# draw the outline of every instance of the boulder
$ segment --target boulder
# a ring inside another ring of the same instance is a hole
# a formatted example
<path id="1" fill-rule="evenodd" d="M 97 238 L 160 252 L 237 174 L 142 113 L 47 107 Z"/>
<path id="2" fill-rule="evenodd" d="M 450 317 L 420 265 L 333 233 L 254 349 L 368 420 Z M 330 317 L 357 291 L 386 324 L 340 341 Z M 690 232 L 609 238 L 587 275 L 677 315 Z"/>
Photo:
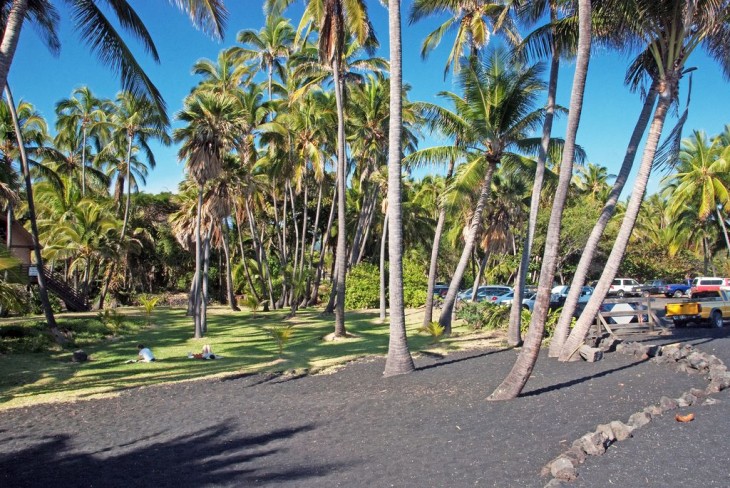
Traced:
<path id="1" fill-rule="evenodd" d="M 560 456 L 551 463 L 551 475 L 555 478 L 566 481 L 574 481 L 577 477 L 577 472 L 573 463 L 571 460 L 564 456 Z"/>
<path id="2" fill-rule="evenodd" d="M 678 405 L 676 401 L 666 396 L 661 396 L 659 405 L 663 412 L 664 412 L 677 409 Z"/>
<path id="3" fill-rule="evenodd" d="M 601 433 L 594 432 L 583 435 L 578 441 L 579 445 L 587 455 L 594 456 L 599 456 L 605 453 L 607 440 Z"/>
<path id="4" fill-rule="evenodd" d="M 628 425 L 634 429 L 642 427 L 647 424 L 650 423 L 652 418 L 651 415 L 645 412 L 638 412 L 631 415 L 628 421 Z"/>
<path id="5" fill-rule="evenodd" d="M 609 423 L 617 441 L 623 441 L 631 437 L 632 437 L 632 428 L 628 425 L 620 421 L 613 421 Z"/>
<path id="6" fill-rule="evenodd" d="M 595 362 L 601 360 L 603 357 L 603 353 L 602 349 L 592 347 L 584 345 L 579 348 L 579 354 L 585 361 L 590 362 Z"/>
<path id="7" fill-rule="evenodd" d="M 74 351 L 72 355 L 72 361 L 75 362 L 84 362 L 88 360 L 89 359 L 88 354 L 84 351 L 80 349 L 75 351 Z"/>

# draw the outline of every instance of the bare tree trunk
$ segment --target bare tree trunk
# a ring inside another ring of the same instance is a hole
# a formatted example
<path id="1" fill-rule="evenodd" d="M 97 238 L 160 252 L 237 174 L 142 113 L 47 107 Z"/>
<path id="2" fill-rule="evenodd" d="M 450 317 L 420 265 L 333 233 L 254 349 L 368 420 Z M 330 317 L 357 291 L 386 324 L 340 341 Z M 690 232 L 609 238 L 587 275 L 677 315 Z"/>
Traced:
<path id="1" fill-rule="evenodd" d="M 446 209 L 444 205 L 439 205 L 439 214 L 435 231 L 430 261 L 428 281 L 428 286 L 423 325 L 425 327 L 429 325 L 433 320 L 434 289 L 437 275 L 438 256 L 443 229 L 446 215 Z M 445 185 L 449 184 L 453 175 L 455 164 L 455 160 L 451 157 L 445 179 Z"/>
<path id="2" fill-rule="evenodd" d="M 262 285 L 262 289 L 265 294 L 268 290 L 269 301 L 265 303 L 264 311 L 268 310 L 268 305 L 275 306 L 273 300 L 273 290 L 268 266 L 268 262 L 262 242 L 259 240 L 252 213 L 247 199 L 245 199 L 244 203 L 250 230 L 254 244 L 257 249 L 256 259 L 259 266 L 259 275 Z"/>
<path id="3" fill-rule="evenodd" d="M 578 0 L 579 33 L 576 63 L 564 146 L 557 191 L 554 200 L 548 227 L 542 265 L 537 294 L 530 325 L 524 344 L 518 358 L 509 374 L 490 396 L 489 400 L 505 400 L 517 397 L 530 377 L 538 356 L 542 340 L 548 311 L 551 287 L 554 276 L 559 243 L 562 215 L 572 176 L 575 143 L 583 102 L 583 98 L 590 56 L 591 36 L 591 0 Z"/>
<path id="4" fill-rule="evenodd" d="M 237 231 L 237 235 L 241 258 L 249 288 L 252 294 L 253 294 L 257 301 L 260 301 L 260 297 L 255 288 L 255 286 L 251 277 L 246 258 L 245 250 L 243 245 L 243 241 L 241 225 L 238 216 L 238 208 L 234 199 L 234 217 Z M 260 261 L 256 259 L 258 266 L 260 275 L 263 273 Z M 262 280 L 263 290 L 265 290 L 265 285 Z M 259 251 L 255 250 L 255 254 Z"/>
<path id="5" fill-rule="evenodd" d="M 362 261 L 372 226 L 373 220 L 374 215 L 377 204 L 377 194 L 374 190 L 373 192 L 368 212 L 364 226 L 364 231 L 359 250 L 355 264 L 358 264 Z"/>
<path id="6" fill-rule="evenodd" d="M 308 271 L 307 276 L 307 281 L 302 306 L 307 307 L 311 302 L 312 292 L 311 288 L 312 280 L 312 271 L 314 250 L 316 241 L 320 215 L 322 198 L 322 183 L 320 182 L 318 186 L 318 194 L 314 225 L 313 228 L 311 244 L 306 267 Z M 304 270 L 304 263 L 301 268 Z M 322 249 L 320 246 L 320 252 Z"/>
<path id="7" fill-rule="evenodd" d="M 336 268 L 336 281 L 335 286 L 336 292 L 335 315 L 335 337 L 346 337 L 345 318 L 345 301 L 347 258 L 346 227 L 346 168 L 344 115 L 343 96 L 343 86 L 340 76 L 340 59 L 333 62 L 333 72 L 338 121 L 337 150 L 337 181 L 338 215 L 337 257 L 339 264 Z"/>
<path id="8" fill-rule="evenodd" d="M 384 377 L 410 373 L 416 369 L 409 351 L 407 340 L 404 307 L 402 259 L 403 255 L 401 176 L 402 155 L 401 150 L 402 114 L 402 60 L 400 0 L 389 0 L 390 68 L 390 105 L 388 159 L 388 203 L 389 229 L 389 283 L 390 327 L 389 346 L 384 373 Z"/>
<path id="9" fill-rule="evenodd" d="M 6 87 L 8 74 L 15 54 L 21 31 L 24 18 L 28 10 L 28 0 L 14 0 L 5 19 L 2 35 L 2 41 L 0 44 L 0 87 Z"/>
<path id="10" fill-rule="evenodd" d="M 240 311 L 240 309 L 237 305 L 236 299 L 233 288 L 233 283 L 231 267 L 231 260 L 228 235 L 229 230 L 227 218 L 221 218 L 221 226 L 223 241 L 223 245 L 226 264 L 226 269 L 227 297 L 231 310 L 236 311 Z"/>
<path id="11" fill-rule="evenodd" d="M 471 300 L 476 302 L 476 299 L 478 288 L 483 276 L 484 270 L 487 264 L 490 253 L 486 249 L 483 257 L 478 268 L 477 274 L 475 277 L 474 284 L 472 289 L 472 293 Z"/>
<path id="12" fill-rule="evenodd" d="M 207 334 L 207 309 L 209 297 L 209 279 L 210 259 L 211 249 L 210 242 L 212 230 L 212 225 L 209 226 L 211 227 L 207 230 L 203 245 L 203 279 L 200 306 L 200 316 L 201 330 L 203 334 Z"/>
<path id="13" fill-rule="evenodd" d="M 126 231 L 129 219 L 129 215 L 131 195 L 131 159 L 133 136 L 132 134 L 128 134 L 127 162 L 126 175 L 126 180 L 127 188 L 125 205 L 123 223 L 121 234 L 121 240 L 123 241 L 126 234 Z"/>
<path id="14" fill-rule="evenodd" d="M 496 164 L 490 162 L 480 189 L 480 194 L 470 224 L 469 231 L 465 240 L 465 245 L 450 284 L 449 289 L 443 303 L 439 323 L 444 329 L 444 334 L 450 334 L 453 311 L 459 287 L 473 251 L 476 239 L 481 227 L 482 215 L 490 193 L 491 187 L 491 183 Z"/>
<path id="15" fill-rule="evenodd" d="M 387 300 L 386 297 L 386 282 L 385 259 L 389 218 L 387 210 L 384 220 L 381 240 L 380 257 L 380 315 L 379 315 L 381 323 L 385 323 L 386 319 Z"/>
<path id="16" fill-rule="evenodd" d="M 645 145 L 641 164 L 635 180 L 633 190 L 622 223 L 610 254 L 595 290 L 560 352 L 559 361 L 565 361 L 570 360 L 578 346 L 584 341 L 588 331 L 615 277 L 621 262 L 635 223 L 643 199 L 661 134 L 668 110 L 671 103 L 671 90 L 667 89 L 659 95 L 659 99 L 649 131 Z"/>
<path id="17" fill-rule="evenodd" d="M 657 95 L 653 86 L 647 96 L 629 142 L 622 165 L 614 183 L 613 187 L 598 219 L 586 243 L 576 270 L 550 345 L 549 352 L 549 357 L 558 357 L 568 335 L 581 292 L 599 243 L 604 231 L 615 211 L 615 207 L 633 166 L 638 147 L 649 123 Z"/>
<path id="18" fill-rule="evenodd" d="M 514 295 L 510 312 L 510 320 L 507 335 L 508 345 L 517 346 L 522 345 L 521 330 L 522 303 L 531 253 L 537 221 L 544 178 L 545 166 L 553 125 L 559 68 L 560 53 L 553 37 L 551 37 L 551 61 L 548 88 L 545 119 L 543 125 L 541 141 L 535 173 L 531 197 L 527 233 L 524 240 L 521 259 L 514 285 Z M 557 7 L 551 1 L 550 12 L 551 21 L 557 20 Z"/>
<path id="19" fill-rule="evenodd" d="M 720 212 L 719 208 L 716 207 L 716 211 L 719 223 L 720 223 L 723 233 L 727 248 L 728 254 L 730 257 L 730 239 L 728 236 L 728 234 L 724 219 Z"/>
<path id="20" fill-rule="evenodd" d="M 28 210 L 31 226 L 31 231 L 35 260 L 38 271 L 38 277 L 39 293 L 47 324 L 52 335 L 57 343 L 64 345 L 67 341 L 58 328 L 48 296 L 44 272 L 44 268 L 40 245 L 33 193 L 33 188 L 30 174 L 29 165 L 16 109 L 9 85 L 5 84 L 5 95 L 11 115 L 19 152 L 26 192 Z"/>

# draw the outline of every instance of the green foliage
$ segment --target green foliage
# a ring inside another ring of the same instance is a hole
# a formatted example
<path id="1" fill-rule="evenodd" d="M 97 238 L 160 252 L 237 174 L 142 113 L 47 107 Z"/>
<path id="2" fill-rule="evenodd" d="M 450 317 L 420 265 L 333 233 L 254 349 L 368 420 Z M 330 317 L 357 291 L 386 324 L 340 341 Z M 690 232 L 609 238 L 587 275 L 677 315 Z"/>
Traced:
<path id="1" fill-rule="evenodd" d="M 256 295 L 252 294 L 246 294 L 243 300 L 243 304 L 250 310 L 253 318 L 257 317 L 256 316 L 256 312 L 258 311 L 259 307 L 264 305 L 269 300 L 260 300 Z"/>
<path id="2" fill-rule="evenodd" d="M 13 284 L 0 280 L 0 311 L 2 315 L 5 315 L 9 312 L 20 313 L 27 311 L 27 294 L 21 285 Z M 26 300 L 23 299 L 25 296 Z"/>
<path id="3" fill-rule="evenodd" d="M 502 305 L 497 305 L 485 301 L 481 302 L 461 302 L 457 310 L 456 317 L 465 321 L 468 327 L 473 330 L 479 330 L 484 329 L 489 330 L 504 329 L 508 326 L 509 320 L 510 308 Z"/>
<path id="4" fill-rule="evenodd" d="M 403 261 L 403 283 L 404 305 L 407 308 L 415 308 L 424 306 L 427 298 L 428 279 L 427 275 L 428 269 L 415 255 L 409 254 Z"/>
<path id="5" fill-rule="evenodd" d="M 543 337 L 548 338 L 553 336 L 559 318 L 562 311 L 562 307 L 554 309 L 549 309 L 547 316 L 543 334 Z M 523 335 L 527 333 L 532 317 L 532 313 L 527 309 L 523 309 L 521 316 L 521 332 Z M 573 317 L 571 326 L 575 324 L 576 319 Z"/>
<path id="6" fill-rule="evenodd" d="M 124 331 L 125 327 L 125 317 L 112 307 L 108 309 L 105 309 L 97 314 L 97 318 L 101 324 L 103 324 L 114 336 Z"/>
<path id="7" fill-rule="evenodd" d="M 445 328 L 437 322 L 432 322 L 427 325 L 420 328 L 419 331 L 427 334 L 432 337 L 432 342 L 435 343 L 439 342 L 443 335 Z"/>
<path id="8" fill-rule="evenodd" d="M 673 257 L 668 256 L 668 250 L 650 242 L 634 241 L 628 246 L 619 270 L 619 275 L 631 277 L 642 282 L 658 278 L 666 279 L 674 282 L 683 280 L 685 276 L 697 276 L 703 274 L 703 262 L 687 249 L 682 249 Z"/>
<path id="9" fill-rule="evenodd" d="M 380 288 L 379 279 L 379 270 L 377 266 L 369 263 L 360 263 L 350 269 L 347 277 L 346 286 L 345 307 L 348 309 L 364 309 L 377 307 L 379 303 L 379 292 Z"/>
<path id="10" fill-rule="evenodd" d="M 38 286 L 33 286 L 30 291 L 31 295 L 29 303 L 29 313 L 38 315 L 43 313 L 43 309 L 40 297 Z M 51 293 L 48 293 L 48 298 L 52 309 L 54 313 L 59 313 L 63 310 L 60 299 L 55 295 Z"/>
<path id="11" fill-rule="evenodd" d="M 149 325 L 152 312 L 155 308 L 160 300 L 160 296 L 142 295 L 138 299 L 145 313 L 146 324 Z"/>
<path id="12" fill-rule="evenodd" d="M 284 349 L 286 345 L 294 335 L 294 324 L 285 326 L 283 325 L 274 325 L 264 328 L 268 335 L 273 338 L 276 343 L 279 358 L 283 358 Z"/>

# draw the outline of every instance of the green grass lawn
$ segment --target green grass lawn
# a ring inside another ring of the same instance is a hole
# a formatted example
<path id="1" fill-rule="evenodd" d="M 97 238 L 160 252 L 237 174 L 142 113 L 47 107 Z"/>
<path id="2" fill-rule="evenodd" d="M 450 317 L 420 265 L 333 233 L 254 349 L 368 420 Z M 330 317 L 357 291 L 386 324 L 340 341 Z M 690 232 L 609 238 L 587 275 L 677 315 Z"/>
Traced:
<path id="1" fill-rule="evenodd" d="M 331 342 L 322 339 L 334 330 L 334 316 L 321 316 L 319 310 L 302 310 L 292 319 L 285 319 L 287 311 L 259 313 L 254 317 L 248 312 L 235 312 L 223 307 L 209 308 L 208 333 L 204 339 L 192 339 L 193 331 L 192 321 L 182 309 L 157 309 L 153 311 L 149 327 L 143 312 L 135 308 L 121 309 L 125 324 L 118 335 L 102 337 L 96 328 L 102 326 L 94 313 L 58 315 L 59 327 L 74 330 L 74 346 L 63 349 L 56 347 L 40 352 L 8 352 L 0 355 L 0 409 L 45 402 L 76 400 L 111 394 L 129 388 L 203 378 L 209 376 L 277 371 L 311 372 L 365 356 L 387 354 L 389 324 L 380 324 L 377 311 L 347 312 L 346 329 L 356 337 Z M 432 337 L 418 331 L 421 325 L 422 310 L 406 312 L 409 345 L 412 352 L 433 348 Z M 285 347 L 283 360 L 279 359 L 277 344 L 265 328 L 294 325 L 294 333 Z M 158 362 L 125 364 L 126 360 L 136 358 L 138 342 L 152 348 Z M 223 358 L 209 361 L 188 359 L 188 352 L 200 352 L 204 344 L 210 344 L 214 353 Z M 456 324 L 453 336 L 443 341 L 441 347 L 454 348 L 468 330 Z M 5 320 L 0 323 L 0 332 L 7 327 L 29 326 L 40 319 Z M 71 362 L 72 350 L 81 346 L 90 356 L 91 360 L 84 363 Z"/>

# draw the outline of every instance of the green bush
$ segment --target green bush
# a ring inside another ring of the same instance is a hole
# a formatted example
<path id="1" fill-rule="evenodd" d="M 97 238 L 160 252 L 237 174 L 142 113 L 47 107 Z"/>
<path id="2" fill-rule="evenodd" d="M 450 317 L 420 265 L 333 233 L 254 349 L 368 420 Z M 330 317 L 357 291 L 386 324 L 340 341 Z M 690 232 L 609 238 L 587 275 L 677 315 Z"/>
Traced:
<path id="1" fill-rule="evenodd" d="M 379 292 L 380 288 L 378 267 L 369 263 L 361 263 L 352 267 L 348 274 L 346 284 L 345 308 L 350 309 L 357 309 L 374 308 L 379 306 Z"/>
<path id="2" fill-rule="evenodd" d="M 15 353 L 32 353 L 41 352 L 47 350 L 53 342 L 49 334 L 46 333 L 44 322 L 37 322 L 31 325 L 8 325 L 0 326 L 0 353 L 6 354 Z"/>
<path id="3" fill-rule="evenodd" d="M 550 309 L 547 316 L 543 334 L 543 337 L 548 338 L 553 336 L 559 318 L 562 311 L 562 307 L 555 309 Z M 531 320 L 531 312 L 524 308 L 522 312 L 521 326 L 520 328 L 523 335 L 527 333 Z M 572 319 L 572 324 L 575 324 L 575 318 Z"/>
<path id="4" fill-rule="evenodd" d="M 407 308 L 415 308 L 424 306 L 426 301 L 428 285 L 427 271 L 422 264 L 417 261 L 414 257 L 408 256 L 403 260 L 404 306 Z"/>
<path id="5" fill-rule="evenodd" d="M 458 307 L 456 317 L 465 321 L 468 327 L 473 330 L 488 329 L 486 330 L 506 329 L 509 323 L 510 306 L 497 305 L 484 301 L 482 302 L 461 302 Z"/>

